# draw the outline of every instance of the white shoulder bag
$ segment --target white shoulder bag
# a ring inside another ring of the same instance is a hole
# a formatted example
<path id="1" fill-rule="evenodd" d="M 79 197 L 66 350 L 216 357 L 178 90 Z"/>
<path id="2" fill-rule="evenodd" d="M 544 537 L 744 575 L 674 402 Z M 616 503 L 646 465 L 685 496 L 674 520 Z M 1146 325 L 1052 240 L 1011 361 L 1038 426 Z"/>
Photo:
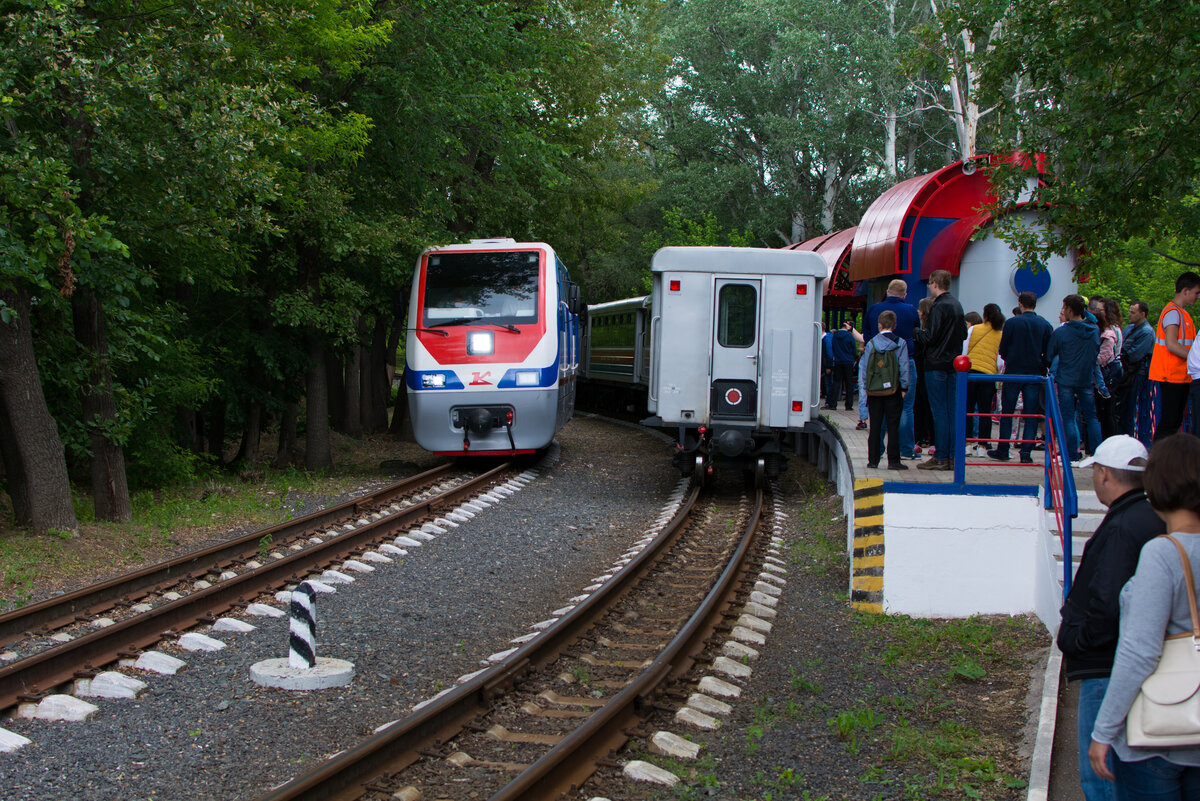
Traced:
<path id="1" fill-rule="evenodd" d="M 1192 631 L 1166 637 L 1159 662 L 1153 673 L 1144 682 L 1129 711 L 1126 722 L 1126 741 L 1132 747 L 1171 747 L 1200 745 L 1200 615 L 1197 610 L 1196 593 L 1190 561 L 1182 545 L 1171 535 L 1162 535 L 1176 546 L 1182 562 L 1192 621 Z"/>

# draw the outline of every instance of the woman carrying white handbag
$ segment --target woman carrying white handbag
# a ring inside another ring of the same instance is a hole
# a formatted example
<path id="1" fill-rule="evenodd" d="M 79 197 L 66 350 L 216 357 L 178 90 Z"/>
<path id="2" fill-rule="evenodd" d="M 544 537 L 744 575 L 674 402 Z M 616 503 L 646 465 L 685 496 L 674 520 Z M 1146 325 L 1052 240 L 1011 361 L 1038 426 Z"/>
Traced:
<path id="1" fill-rule="evenodd" d="M 1169 535 L 1151 540 L 1142 548 L 1137 570 L 1121 592 L 1120 636 L 1110 681 L 1094 727 L 1088 756 L 1098 776 L 1115 781 L 1118 801 L 1200 800 L 1200 629 L 1195 590 L 1200 568 L 1200 438 L 1178 433 L 1153 444 L 1145 471 L 1145 490 L 1151 506 L 1164 519 Z"/>

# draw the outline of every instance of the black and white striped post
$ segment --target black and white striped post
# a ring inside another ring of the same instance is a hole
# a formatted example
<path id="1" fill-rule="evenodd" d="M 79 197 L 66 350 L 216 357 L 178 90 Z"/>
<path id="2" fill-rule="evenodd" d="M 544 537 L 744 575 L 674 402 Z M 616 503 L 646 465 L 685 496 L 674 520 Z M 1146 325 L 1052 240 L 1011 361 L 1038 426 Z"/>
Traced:
<path id="1" fill-rule="evenodd" d="M 345 660 L 316 656 L 316 620 L 315 597 L 317 590 L 306 580 L 293 590 L 290 597 L 289 642 L 289 655 L 285 658 L 263 660 L 252 665 L 250 671 L 252 680 L 263 686 L 294 690 L 312 690 L 346 685 L 351 681 L 355 665 Z"/>
<path id="2" fill-rule="evenodd" d="M 289 649 L 289 665 L 296 669 L 310 669 L 316 666 L 316 622 L 315 591 L 309 583 L 305 580 L 292 593 L 290 603 Z"/>

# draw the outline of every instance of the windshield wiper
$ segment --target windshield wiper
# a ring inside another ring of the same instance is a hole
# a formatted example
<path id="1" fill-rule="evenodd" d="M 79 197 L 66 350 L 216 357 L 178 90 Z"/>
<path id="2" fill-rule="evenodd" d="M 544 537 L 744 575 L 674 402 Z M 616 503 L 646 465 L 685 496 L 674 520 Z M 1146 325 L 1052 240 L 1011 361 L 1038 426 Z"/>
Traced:
<path id="1" fill-rule="evenodd" d="M 417 327 L 413 328 L 407 328 L 406 331 L 411 331 L 432 333 L 440 335 L 444 337 L 448 337 L 450 333 L 434 328 Z"/>
<path id="2" fill-rule="evenodd" d="M 444 327 L 464 325 L 488 325 L 495 326 L 514 333 L 520 333 L 519 329 L 512 324 L 495 322 L 479 318 L 459 318 L 451 320 L 437 323 L 437 326 Z"/>

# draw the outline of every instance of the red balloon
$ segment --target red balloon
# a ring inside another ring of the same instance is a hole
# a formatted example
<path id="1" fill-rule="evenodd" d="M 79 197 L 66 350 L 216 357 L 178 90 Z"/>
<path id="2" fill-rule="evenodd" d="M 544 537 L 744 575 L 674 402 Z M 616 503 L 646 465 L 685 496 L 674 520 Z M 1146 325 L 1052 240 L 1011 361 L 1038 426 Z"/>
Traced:
<path id="1" fill-rule="evenodd" d="M 959 355 L 954 359 L 953 364 L 956 371 L 961 372 L 966 372 L 970 370 L 971 366 L 971 361 L 969 357 L 965 355 Z"/>

